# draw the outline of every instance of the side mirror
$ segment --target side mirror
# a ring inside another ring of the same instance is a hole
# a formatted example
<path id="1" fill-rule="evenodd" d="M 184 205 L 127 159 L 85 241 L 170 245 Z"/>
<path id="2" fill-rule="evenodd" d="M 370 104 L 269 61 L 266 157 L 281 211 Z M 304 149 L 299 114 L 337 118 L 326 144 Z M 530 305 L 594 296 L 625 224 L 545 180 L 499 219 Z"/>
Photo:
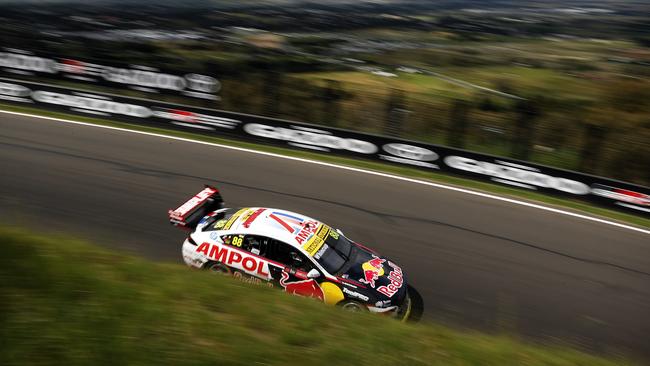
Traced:
<path id="1" fill-rule="evenodd" d="M 321 276 L 320 272 L 316 269 L 314 269 L 316 268 L 312 269 L 307 273 L 307 277 L 313 279 L 317 278 Z"/>

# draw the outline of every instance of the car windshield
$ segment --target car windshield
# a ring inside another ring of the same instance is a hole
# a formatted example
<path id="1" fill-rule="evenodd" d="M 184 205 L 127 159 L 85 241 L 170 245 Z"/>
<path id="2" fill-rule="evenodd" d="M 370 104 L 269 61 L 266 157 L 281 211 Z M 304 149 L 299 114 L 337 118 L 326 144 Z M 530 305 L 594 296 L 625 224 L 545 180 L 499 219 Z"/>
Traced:
<path id="1" fill-rule="evenodd" d="M 314 256 L 314 259 L 329 273 L 333 275 L 337 275 L 347 261 L 349 260 L 353 245 L 348 239 L 334 230 L 330 230 L 328 235 L 323 245 Z"/>

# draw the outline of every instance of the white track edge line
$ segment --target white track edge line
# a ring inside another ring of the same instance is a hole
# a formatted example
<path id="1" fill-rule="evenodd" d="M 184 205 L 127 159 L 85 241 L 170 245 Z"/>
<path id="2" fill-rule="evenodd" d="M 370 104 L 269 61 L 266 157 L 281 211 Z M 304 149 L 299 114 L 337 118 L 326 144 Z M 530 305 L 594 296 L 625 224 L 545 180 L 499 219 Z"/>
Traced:
<path id="1" fill-rule="evenodd" d="M 302 162 L 335 168 L 378 176 L 449 190 L 523 206 L 524 206 L 573 217 L 626 229 L 650 235 L 650 231 L 639 227 L 624 224 L 599 218 L 532 203 L 457 187 L 426 181 L 385 173 L 319 161 L 295 157 L 279 154 L 203 141 L 156 133 L 141 131 L 125 128 L 109 126 L 98 124 L 44 116 L 18 112 L 8 111 L 0 109 L 0 113 L 10 114 L 34 118 L 107 129 L 163 138 L 211 146 L 238 151 Z"/>

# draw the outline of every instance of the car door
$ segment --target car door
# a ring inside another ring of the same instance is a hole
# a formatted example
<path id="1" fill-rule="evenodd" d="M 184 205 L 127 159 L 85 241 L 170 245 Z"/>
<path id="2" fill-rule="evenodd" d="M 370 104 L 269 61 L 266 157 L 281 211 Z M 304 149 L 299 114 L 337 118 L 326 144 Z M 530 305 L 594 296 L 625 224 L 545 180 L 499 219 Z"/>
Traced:
<path id="1" fill-rule="evenodd" d="M 268 249 L 268 238 L 251 236 L 242 234 L 229 234 L 220 236 L 225 248 L 225 253 L 217 253 L 213 257 L 219 256 L 220 262 L 227 264 L 231 272 L 234 277 L 254 283 L 261 283 L 263 280 L 271 285 L 274 278 L 272 273 L 284 267 L 283 266 L 267 260 L 265 256 Z"/>
<path id="2" fill-rule="evenodd" d="M 324 299 L 324 294 L 317 280 L 313 279 L 307 277 L 307 273 L 311 270 L 315 268 L 313 262 L 297 249 L 281 241 L 270 239 L 267 242 L 265 257 L 272 261 L 283 265 L 283 268 L 271 268 L 272 275 L 276 284 L 289 293 L 301 296 L 312 297 L 322 300 Z"/>

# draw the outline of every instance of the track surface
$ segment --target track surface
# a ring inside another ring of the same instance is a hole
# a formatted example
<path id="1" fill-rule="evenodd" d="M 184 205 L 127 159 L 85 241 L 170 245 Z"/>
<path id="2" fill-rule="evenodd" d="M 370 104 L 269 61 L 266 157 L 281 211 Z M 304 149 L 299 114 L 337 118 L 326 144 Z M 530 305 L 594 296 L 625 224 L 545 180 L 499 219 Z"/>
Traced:
<path id="1" fill-rule="evenodd" d="M 184 234 L 168 225 L 165 210 L 180 203 L 207 182 L 219 186 L 229 206 L 257 205 L 284 208 L 308 214 L 342 229 L 349 237 L 378 249 L 401 265 L 424 299 L 424 318 L 458 326 L 529 336 L 542 340 L 559 338 L 591 350 L 608 353 L 623 351 L 650 361 L 650 235 L 575 218 L 446 190 L 361 173 L 186 142 L 0 113 L 0 220 L 22 224 L 39 231 L 54 232 L 61 230 L 154 259 L 180 261 L 180 244 Z"/>

